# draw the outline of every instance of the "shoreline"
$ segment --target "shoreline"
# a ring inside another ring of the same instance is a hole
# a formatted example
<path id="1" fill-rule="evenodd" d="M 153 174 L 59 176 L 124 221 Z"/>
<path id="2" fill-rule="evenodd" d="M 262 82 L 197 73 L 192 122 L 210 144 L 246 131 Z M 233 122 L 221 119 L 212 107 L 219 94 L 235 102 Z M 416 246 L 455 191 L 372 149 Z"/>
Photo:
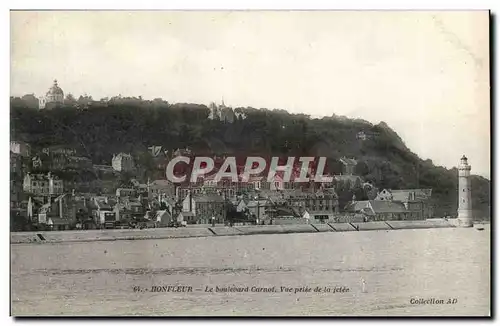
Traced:
<path id="1" fill-rule="evenodd" d="M 69 231 L 13 232 L 10 233 L 10 244 L 41 244 L 56 243 L 79 242 L 134 240 L 142 240 L 209 237 L 230 236 L 238 236 L 264 234 L 316 233 L 333 232 L 331 233 L 344 232 L 379 231 L 391 231 L 409 229 L 452 228 L 456 227 L 452 221 L 441 219 L 432 219 L 430 220 L 404 221 L 385 221 L 354 223 L 297 224 L 281 225 L 253 225 L 235 226 L 195 227 L 140 229 L 81 230 Z M 483 221 L 474 225 L 484 225 Z"/>

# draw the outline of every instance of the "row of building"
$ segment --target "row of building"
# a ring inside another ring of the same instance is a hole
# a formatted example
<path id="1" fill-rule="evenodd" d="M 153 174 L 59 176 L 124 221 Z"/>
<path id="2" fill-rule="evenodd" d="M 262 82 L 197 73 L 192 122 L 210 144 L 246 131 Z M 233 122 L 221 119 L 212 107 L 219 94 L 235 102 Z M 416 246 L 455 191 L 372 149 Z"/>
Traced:
<path id="1" fill-rule="evenodd" d="M 216 181 L 213 174 L 200 178 L 196 183 L 176 184 L 164 179 L 143 182 L 133 179 L 127 187 L 110 185 L 109 191 L 89 192 L 83 191 L 74 183 L 59 177 L 56 173 L 24 173 L 18 169 L 18 159 L 31 160 L 29 145 L 21 142 L 11 142 L 11 171 L 11 175 L 23 175 L 21 184 L 11 183 L 11 192 L 23 195 L 11 198 L 12 208 L 24 213 L 33 223 L 46 224 L 62 228 L 83 227 L 87 226 L 102 227 L 108 223 L 115 227 L 121 223 L 127 224 L 133 221 L 141 221 L 156 226 L 168 226 L 176 223 L 197 224 L 239 222 L 268 224 L 375 220 L 408 219 L 424 219 L 432 216 L 431 189 L 395 190 L 381 190 L 373 200 L 358 201 L 354 198 L 344 207 L 340 207 L 338 195 L 334 189 L 337 181 L 362 182 L 361 178 L 355 175 L 356 159 L 343 157 L 344 173 L 335 177 L 332 183 L 300 183 L 284 181 L 280 171 L 271 182 L 264 175 L 254 176 L 244 182 L 240 177 L 236 183 L 226 179 Z M 78 159 L 75 151 L 67 148 L 50 148 L 43 152 L 54 171 L 61 169 L 72 169 L 79 171 L 91 169 L 109 174 L 112 178 L 119 179 L 121 173 L 136 169 L 132 155 L 124 153 L 114 155 L 110 166 L 104 165 L 93 165 L 90 160 Z M 173 154 L 184 155 L 185 150 L 177 150 Z M 87 162 L 78 164 L 73 161 Z"/>
<path id="2" fill-rule="evenodd" d="M 40 182 L 39 188 L 44 192 L 34 191 L 33 184 L 25 184 L 23 190 L 29 194 L 29 218 L 38 223 L 57 222 L 67 228 L 76 223 L 91 222 L 96 227 L 101 227 L 110 222 L 116 224 L 125 221 L 139 221 L 148 222 L 155 226 L 166 226 L 176 223 L 196 224 L 225 223 L 236 221 L 249 223 L 266 224 L 322 222 L 388 220 L 414 220 L 432 217 L 432 206 L 430 202 L 432 191 L 428 189 L 396 190 L 382 190 L 374 200 L 356 201 L 355 197 L 343 210 L 339 205 L 338 196 L 333 188 L 270 190 L 255 190 L 231 197 L 225 195 L 223 187 L 217 192 L 203 192 L 195 193 L 190 189 L 185 196 L 175 196 L 176 186 L 166 180 L 157 180 L 143 184 L 134 180 L 134 186 L 130 188 L 118 188 L 113 195 L 82 194 L 64 192 L 62 181 L 48 174 L 45 179 L 38 176 L 30 176 L 32 182 Z"/>

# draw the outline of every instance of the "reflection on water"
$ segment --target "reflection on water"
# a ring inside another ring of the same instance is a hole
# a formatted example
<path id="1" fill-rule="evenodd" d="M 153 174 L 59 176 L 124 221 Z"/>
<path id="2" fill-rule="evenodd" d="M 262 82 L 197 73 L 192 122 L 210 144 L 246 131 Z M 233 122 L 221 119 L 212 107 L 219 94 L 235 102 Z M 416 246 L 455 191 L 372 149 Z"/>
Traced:
<path id="1" fill-rule="evenodd" d="M 24 244 L 12 245 L 12 314 L 18 315 L 279 315 L 488 315 L 490 303 L 490 231 L 488 226 L 482 233 L 474 229 L 444 229 L 332 233 L 242 236 L 103 242 L 67 243 L 36 245 Z M 256 288 L 276 287 L 277 292 L 205 292 L 206 287 L 247 287 Z M 193 292 L 134 292 L 134 288 L 150 289 L 154 286 L 168 286 L 172 285 L 192 286 Z M 410 304 L 411 298 L 436 299 L 457 299 L 457 304 Z M 345 292 L 326 292 L 336 287 L 344 287 L 350 290 Z M 281 287 L 292 290 L 280 291 Z"/>

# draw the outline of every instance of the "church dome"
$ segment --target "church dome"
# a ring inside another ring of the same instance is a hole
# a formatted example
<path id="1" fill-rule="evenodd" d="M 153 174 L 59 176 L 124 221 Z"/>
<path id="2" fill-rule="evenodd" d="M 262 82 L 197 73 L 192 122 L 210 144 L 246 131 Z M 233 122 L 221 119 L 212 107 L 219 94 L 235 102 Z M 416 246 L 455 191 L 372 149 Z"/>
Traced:
<path id="1" fill-rule="evenodd" d="M 54 80 L 54 84 L 53 85 L 49 90 L 47 93 L 47 96 L 57 96 L 55 95 L 63 96 L 64 94 L 62 89 L 58 86 L 57 81 L 58 80 Z"/>

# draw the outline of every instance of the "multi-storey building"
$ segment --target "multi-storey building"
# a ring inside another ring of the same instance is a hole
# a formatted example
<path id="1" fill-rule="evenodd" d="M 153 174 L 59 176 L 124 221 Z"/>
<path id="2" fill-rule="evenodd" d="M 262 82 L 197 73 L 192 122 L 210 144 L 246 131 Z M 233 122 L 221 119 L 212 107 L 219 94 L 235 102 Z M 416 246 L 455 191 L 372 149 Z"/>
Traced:
<path id="1" fill-rule="evenodd" d="M 208 118 L 212 120 L 217 120 L 229 123 L 233 123 L 236 117 L 236 116 L 232 108 L 228 107 L 226 107 L 223 100 L 222 99 L 222 104 L 219 106 L 212 102 L 209 106 L 209 110 L 210 110 Z"/>
<path id="2" fill-rule="evenodd" d="M 31 147 L 28 143 L 21 141 L 11 141 L 10 144 L 10 151 L 23 157 L 29 157 L 31 153 Z"/>
<path id="3" fill-rule="evenodd" d="M 162 195 L 173 196 L 175 193 L 175 185 L 171 182 L 168 180 L 155 180 L 155 181 L 148 183 L 148 185 L 149 193 L 154 196 Z"/>
<path id="4" fill-rule="evenodd" d="M 42 174 L 33 174 L 27 173 L 24 178 L 23 185 L 23 190 L 28 193 L 42 196 L 46 196 L 59 195 L 63 193 L 63 181 L 50 173 L 46 175 Z"/>
<path id="5" fill-rule="evenodd" d="M 420 219 L 431 218 L 433 215 L 433 207 L 431 203 L 432 189 L 404 189 L 400 190 L 388 189 L 384 189 L 380 191 L 375 199 L 377 201 L 392 201 L 404 204 L 409 219 Z"/>
<path id="6" fill-rule="evenodd" d="M 112 166 L 115 171 L 124 172 L 129 172 L 134 170 L 135 166 L 133 158 L 130 154 L 122 153 L 120 153 L 116 155 L 113 155 L 112 162 Z"/>
<path id="7" fill-rule="evenodd" d="M 223 223 L 225 219 L 226 211 L 225 212 L 226 203 L 223 197 L 218 195 L 194 195 L 188 194 L 182 203 L 182 212 L 189 212 L 193 213 L 196 218 L 197 224 L 207 224 L 212 222 L 212 218 L 215 217 L 215 223 Z"/>

